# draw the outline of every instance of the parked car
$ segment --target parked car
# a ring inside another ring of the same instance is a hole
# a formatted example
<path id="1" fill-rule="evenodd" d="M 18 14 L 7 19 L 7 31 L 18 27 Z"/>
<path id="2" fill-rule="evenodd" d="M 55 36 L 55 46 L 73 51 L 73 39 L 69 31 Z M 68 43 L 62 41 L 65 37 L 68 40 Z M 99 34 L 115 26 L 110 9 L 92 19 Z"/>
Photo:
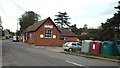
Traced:
<path id="1" fill-rule="evenodd" d="M 64 51 L 81 51 L 82 45 L 80 42 L 66 42 L 67 43 L 63 44 L 63 47 Z"/>
<path id="2" fill-rule="evenodd" d="M 6 38 L 4 36 L 0 39 L 5 40 Z"/>
<path id="3" fill-rule="evenodd" d="M 7 36 L 4 37 L 7 39 L 9 39 L 9 37 Z"/>
<path id="4" fill-rule="evenodd" d="M 13 36 L 13 42 L 19 42 L 19 36 Z"/>

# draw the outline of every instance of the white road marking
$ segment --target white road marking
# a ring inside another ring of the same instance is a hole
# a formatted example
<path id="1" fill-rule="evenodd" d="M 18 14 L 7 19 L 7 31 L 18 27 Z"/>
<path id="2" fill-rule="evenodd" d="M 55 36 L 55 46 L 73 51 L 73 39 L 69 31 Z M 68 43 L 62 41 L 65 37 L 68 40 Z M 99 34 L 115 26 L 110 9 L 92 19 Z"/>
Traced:
<path id="1" fill-rule="evenodd" d="M 71 62 L 67 60 L 65 60 L 66 62 L 79 66 L 85 66 L 77 63 Z"/>

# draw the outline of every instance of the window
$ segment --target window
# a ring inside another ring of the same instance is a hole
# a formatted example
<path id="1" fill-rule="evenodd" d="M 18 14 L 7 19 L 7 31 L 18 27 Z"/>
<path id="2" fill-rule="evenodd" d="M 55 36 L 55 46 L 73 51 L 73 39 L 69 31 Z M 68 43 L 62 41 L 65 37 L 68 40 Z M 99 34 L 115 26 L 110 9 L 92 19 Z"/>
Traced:
<path id="1" fill-rule="evenodd" d="M 62 36 L 60 36 L 60 40 L 67 40 L 67 38 Z"/>
<path id="2" fill-rule="evenodd" d="M 77 43 L 77 45 L 82 46 L 80 43 Z"/>
<path id="3" fill-rule="evenodd" d="M 72 45 L 76 45 L 76 43 L 72 43 Z"/>
<path id="4" fill-rule="evenodd" d="M 71 42 L 68 42 L 63 45 L 67 45 Z"/>
<path id="5" fill-rule="evenodd" d="M 32 33 L 29 34 L 30 40 L 32 40 Z"/>
<path id="6" fill-rule="evenodd" d="M 45 38 L 52 38 L 52 30 L 48 29 L 46 29 L 45 32 Z"/>

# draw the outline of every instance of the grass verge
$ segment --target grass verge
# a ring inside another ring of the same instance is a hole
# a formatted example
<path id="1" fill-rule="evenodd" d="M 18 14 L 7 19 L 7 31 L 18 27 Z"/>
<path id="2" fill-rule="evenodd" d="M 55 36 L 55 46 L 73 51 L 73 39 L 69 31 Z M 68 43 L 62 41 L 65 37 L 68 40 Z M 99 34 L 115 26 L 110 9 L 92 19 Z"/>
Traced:
<path id="1" fill-rule="evenodd" d="M 98 54 L 94 54 L 85 52 L 75 51 L 71 52 L 66 52 L 69 53 L 76 54 L 80 54 L 89 56 L 93 56 L 98 57 L 111 59 L 118 60 L 120 60 L 120 56 L 111 56 Z"/>

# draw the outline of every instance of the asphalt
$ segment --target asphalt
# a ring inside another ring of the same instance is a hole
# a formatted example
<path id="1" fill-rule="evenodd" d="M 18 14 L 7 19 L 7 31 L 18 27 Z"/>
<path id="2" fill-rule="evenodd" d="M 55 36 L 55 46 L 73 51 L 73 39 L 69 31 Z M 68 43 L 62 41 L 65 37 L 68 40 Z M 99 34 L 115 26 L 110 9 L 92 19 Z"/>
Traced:
<path id="1" fill-rule="evenodd" d="M 3 43 L 3 49 L 5 49 L 3 53 L 6 54 L 3 57 L 3 65 L 18 66 L 47 66 L 45 65 L 50 66 L 74 66 L 72 65 L 78 66 L 82 66 L 80 65 L 87 67 L 85 66 L 92 68 L 89 66 L 117 66 L 118 68 L 118 63 L 116 62 L 107 61 L 103 60 L 92 59 L 84 57 L 80 57 L 76 55 L 77 56 L 72 55 L 68 55 L 64 53 L 63 54 L 64 50 L 62 50 L 62 47 L 58 47 L 42 46 L 36 46 L 20 42 L 13 42 L 10 40 L 4 40 Z"/>
<path id="2" fill-rule="evenodd" d="M 3 51 L 4 55 L 2 57 L 3 61 L 2 59 L 2 66 L 76 66 L 73 64 L 71 64 L 67 62 L 63 59 L 60 59 L 53 56 L 50 54 L 56 55 L 56 53 L 53 53 L 53 52 L 41 49 L 38 49 L 26 46 L 26 43 L 24 46 L 24 43 L 11 42 L 10 40 L 4 40 L 3 43 Z"/>

